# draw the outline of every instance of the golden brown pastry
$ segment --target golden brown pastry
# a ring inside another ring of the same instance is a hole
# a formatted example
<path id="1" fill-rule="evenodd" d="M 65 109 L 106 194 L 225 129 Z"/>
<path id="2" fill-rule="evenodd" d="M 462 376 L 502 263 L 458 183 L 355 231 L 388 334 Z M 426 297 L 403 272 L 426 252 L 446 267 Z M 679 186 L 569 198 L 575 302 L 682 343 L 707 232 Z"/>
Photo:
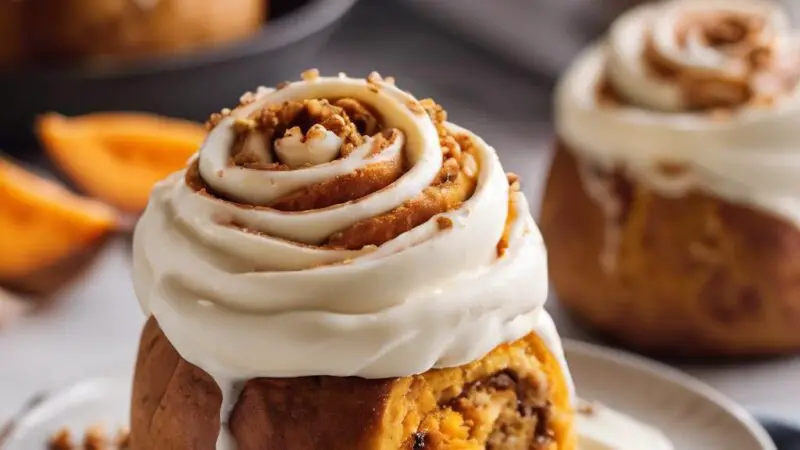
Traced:
<path id="1" fill-rule="evenodd" d="M 795 281 L 800 277 L 800 184 L 796 146 L 800 142 L 799 52 L 785 16 L 770 1 L 676 1 L 640 7 L 617 19 L 607 41 L 583 52 L 561 82 L 557 96 L 557 124 L 559 139 L 542 206 L 541 227 L 547 245 L 552 281 L 562 303 L 582 321 L 627 346 L 646 352 L 687 355 L 760 355 L 800 351 L 800 288 Z"/>
<path id="2" fill-rule="evenodd" d="M 371 379 L 352 377 L 311 376 L 288 378 L 257 378 L 246 382 L 230 417 L 230 428 L 239 450 L 253 450 L 266 448 L 307 450 L 448 449 L 541 450 L 572 449 L 574 444 L 569 413 L 565 406 L 569 401 L 569 390 L 559 364 L 535 333 L 497 349 L 479 360 L 461 367 L 428 371 L 419 375 L 395 378 Z M 179 356 L 152 317 L 143 331 L 134 384 L 131 449 L 213 449 L 219 432 L 219 414 L 222 396 L 214 379 Z"/>
<path id="3" fill-rule="evenodd" d="M 311 70 L 298 82 L 246 94 L 239 107 L 213 115 L 208 138 L 187 168 L 157 185 L 134 236 L 134 286 L 144 310 L 151 316 L 143 332 L 134 380 L 130 442 L 132 449 L 261 449 L 324 450 L 503 449 L 574 450 L 572 391 L 557 332 L 543 305 L 548 291 L 544 247 L 515 177 L 505 175 L 494 150 L 477 136 L 448 122 L 445 110 L 431 100 L 419 101 L 376 73 L 365 79 L 320 76 Z"/>

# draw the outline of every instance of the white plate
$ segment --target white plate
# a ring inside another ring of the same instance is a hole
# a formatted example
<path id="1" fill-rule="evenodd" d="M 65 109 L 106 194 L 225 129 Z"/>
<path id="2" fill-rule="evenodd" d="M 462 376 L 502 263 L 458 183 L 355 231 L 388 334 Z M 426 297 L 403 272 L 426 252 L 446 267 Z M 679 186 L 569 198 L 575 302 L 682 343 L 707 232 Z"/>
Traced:
<path id="1" fill-rule="evenodd" d="M 674 442 L 677 450 L 776 450 L 774 446 L 764 430 L 743 409 L 709 387 L 674 369 L 639 357 L 589 344 L 565 341 L 567 357 L 581 397 L 594 400 L 662 429 Z M 63 426 L 67 426 L 79 436 L 86 427 L 98 423 L 104 423 L 110 430 L 128 423 L 130 373 L 86 380 L 47 395 L 20 414 L 7 434 L 2 450 L 45 450 L 48 437 Z"/>
<path id="2" fill-rule="evenodd" d="M 592 399 L 625 413 L 664 431 L 678 450 L 776 450 L 775 446 L 763 428 L 741 407 L 713 389 L 693 378 L 665 365 L 634 355 L 589 344 L 565 340 L 565 351 L 580 397 Z"/>

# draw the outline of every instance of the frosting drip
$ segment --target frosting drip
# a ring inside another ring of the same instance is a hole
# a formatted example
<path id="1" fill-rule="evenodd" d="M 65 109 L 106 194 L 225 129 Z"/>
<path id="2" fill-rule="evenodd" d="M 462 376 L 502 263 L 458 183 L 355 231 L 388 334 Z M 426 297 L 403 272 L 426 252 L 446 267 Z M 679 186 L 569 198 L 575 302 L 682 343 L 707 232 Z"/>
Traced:
<path id="1" fill-rule="evenodd" d="M 800 140 L 800 86 L 797 81 L 800 67 L 798 40 L 790 30 L 787 15 L 773 2 L 754 0 L 679 0 L 637 7 L 616 20 L 607 39 L 584 51 L 562 79 L 556 92 L 556 123 L 559 136 L 583 163 L 609 173 L 620 169 L 644 186 L 666 196 L 679 197 L 697 190 L 764 211 L 793 223 L 800 224 L 800 159 L 795 148 Z"/>
<path id="2" fill-rule="evenodd" d="M 264 89 L 246 96 L 238 108 L 212 117 L 210 135 L 188 168 L 157 185 L 134 236 L 134 283 L 143 310 L 154 316 L 180 355 L 231 387 L 244 378 L 318 375 L 388 377 L 412 375 L 437 367 L 453 367 L 476 360 L 498 345 L 536 330 L 550 345 L 555 356 L 563 358 L 556 329 L 543 307 L 547 292 L 546 254 L 542 240 L 524 197 L 504 173 L 494 150 L 474 134 L 446 121 L 446 113 L 432 101 L 420 101 L 376 76 L 364 79 L 313 77 L 272 90 Z"/>

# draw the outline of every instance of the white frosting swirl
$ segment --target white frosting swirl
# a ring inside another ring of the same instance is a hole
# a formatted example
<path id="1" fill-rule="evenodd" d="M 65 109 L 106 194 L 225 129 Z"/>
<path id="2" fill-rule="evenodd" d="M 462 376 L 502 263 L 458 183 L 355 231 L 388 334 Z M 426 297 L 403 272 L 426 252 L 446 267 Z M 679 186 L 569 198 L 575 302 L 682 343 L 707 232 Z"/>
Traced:
<path id="1" fill-rule="evenodd" d="M 254 103 L 236 109 L 212 130 L 197 157 L 201 179 L 215 191 L 242 204 L 198 192 L 186 184 L 184 171 L 173 175 L 156 187 L 134 236 L 134 277 L 136 292 L 144 311 L 155 316 L 167 337 L 185 359 L 219 377 L 238 379 L 316 375 L 379 377 L 407 376 L 436 367 L 453 367 L 476 360 L 496 346 L 537 330 L 557 357 L 563 358 L 555 329 L 543 306 L 548 291 L 545 248 L 522 193 L 511 190 L 495 151 L 478 137 L 452 124 L 446 125 L 455 132 L 471 134 L 479 169 L 475 191 L 460 207 L 443 213 L 381 245 L 343 251 L 319 246 L 328 236 L 355 223 L 392 210 L 419 195 L 432 182 L 442 166 L 442 151 L 435 125 L 415 98 L 389 84 L 356 79 L 323 77 L 293 83 L 279 90 L 262 91 Z M 230 165 L 234 122 L 267 105 L 312 98 L 352 98 L 374 108 L 385 126 L 400 131 L 390 145 L 378 153 L 370 153 L 370 140 L 342 159 L 331 160 L 330 145 L 341 143 L 328 135 L 305 153 L 302 140 L 292 138 L 284 143 L 305 156 L 305 163 L 319 164 L 286 171 L 258 170 Z M 263 205 L 299 189 L 347 173 L 379 160 L 405 160 L 411 168 L 391 185 L 357 200 L 315 210 L 292 212 L 248 205 Z M 510 203 L 515 207 L 506 251 L 498 257 L 497 245 L 503 236 Z M 443 220 L 453 225 L 446 229 L 438 225 Z"/>
<path id="2" fill-rule="evenodd" d="M 621 167 L 643 184 L 667 196 L 681 196 L 695 189 L 772 213 L 792 223 L 800 224 L 800 154 L 796 151 L 800 137 L 800 87 L 795 82 L 778 93 L 770 90 L 779 80 L 771 75 L 799 70 L 797 38 L 788 31 L 788 20 L 773 3 L 754 0 L 681 0 L 638 7 L 623 16 L 613 25 L 608 41 L 593 46 L 582 53 L 559 84 L 556 95 L 557 125 L 558 134 L 572 151 L 586 160 L 609 168 Z M 663 61 L 707 80 L 718 78 L 722 83 L 743 81 L 754 95 L 766 96 L 770 101 L 769 106 L 747 103 L 726 111 L 723 119 L 708 111 L 687 112 L 686 94 L 680 82 L 657 74 L 647 67 L 645 55 L 648 40 Z M 678 40 L 680 20 L 702 13 L 737 14 L 757 19 L 761 25 L 748 40 L 768 48 L 774 65 L 766 71 L 746 72 L 731 46 L 705 46 L 699 30 L 689 27 Z M 623 104 L 610 106 L 602 102 L 597 92 L 607 81 L 622 98 Z M 666 173 L 658 168 L 665 163 L 677 165 L 686 169 L 677 174 Z"/>

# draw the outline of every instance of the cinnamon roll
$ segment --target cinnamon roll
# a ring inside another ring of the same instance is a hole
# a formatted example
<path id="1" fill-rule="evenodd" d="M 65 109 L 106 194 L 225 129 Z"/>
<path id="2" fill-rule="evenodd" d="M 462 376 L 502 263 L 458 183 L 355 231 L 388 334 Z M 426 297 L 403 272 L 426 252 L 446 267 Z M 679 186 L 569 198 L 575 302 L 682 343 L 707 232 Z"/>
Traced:
<path id="1" fill-rule="evenodd" d="M 555 326 L 543 308 L 548 287 L 544 245 L 515 177 L 506 176 L 494 150 L 478 136 L 447 121 L 446 111 L 431 100 L 418 100 L 375 73 L 366 79 L 321 76 L 310 70 L 302 80 L 246 94 L 238 107 L 211 116 L 207 140 L 185 169 L 156 186 L 134 236 L 134 283 L 138 299 L 150 318 L 143 330 L 133 389 L 131 441 L 132 449 L 388 449 L 574 449 L 571 384 Z"/>
<path id="2" fill-rule="evenodd" d="M 268 12 L 269 0 L 230 0 L 223 2 L 212 0 L 62 0 L 55 2 L 44 0 L 11 0 L 0 2 L 0 66 L 19 66 L 25 63 L 73 63 L 123 61 L 188 52 L 220 45 L 248 37 L 256 33 L 263 24 Z"/>
<path id="3" fill-rule="evenodd" d="M 800 276 L 800 160 L 796 149 L 800 138 L 800 47 L 786 15 L 773 2 L 752 0 L 680 0 L 637 7 L 616 20 L 606 39 L 583 52 L 561 80 L 556 95 L 556 121 L 558 140 L 541 212 L 541 228 L 548 247 L 552 280 L 558 297 L 579 319 L 626 345 L 645 352 L 688 355 L 758 355 L 800 351 L 800 286 L 796 281 Z"/>

